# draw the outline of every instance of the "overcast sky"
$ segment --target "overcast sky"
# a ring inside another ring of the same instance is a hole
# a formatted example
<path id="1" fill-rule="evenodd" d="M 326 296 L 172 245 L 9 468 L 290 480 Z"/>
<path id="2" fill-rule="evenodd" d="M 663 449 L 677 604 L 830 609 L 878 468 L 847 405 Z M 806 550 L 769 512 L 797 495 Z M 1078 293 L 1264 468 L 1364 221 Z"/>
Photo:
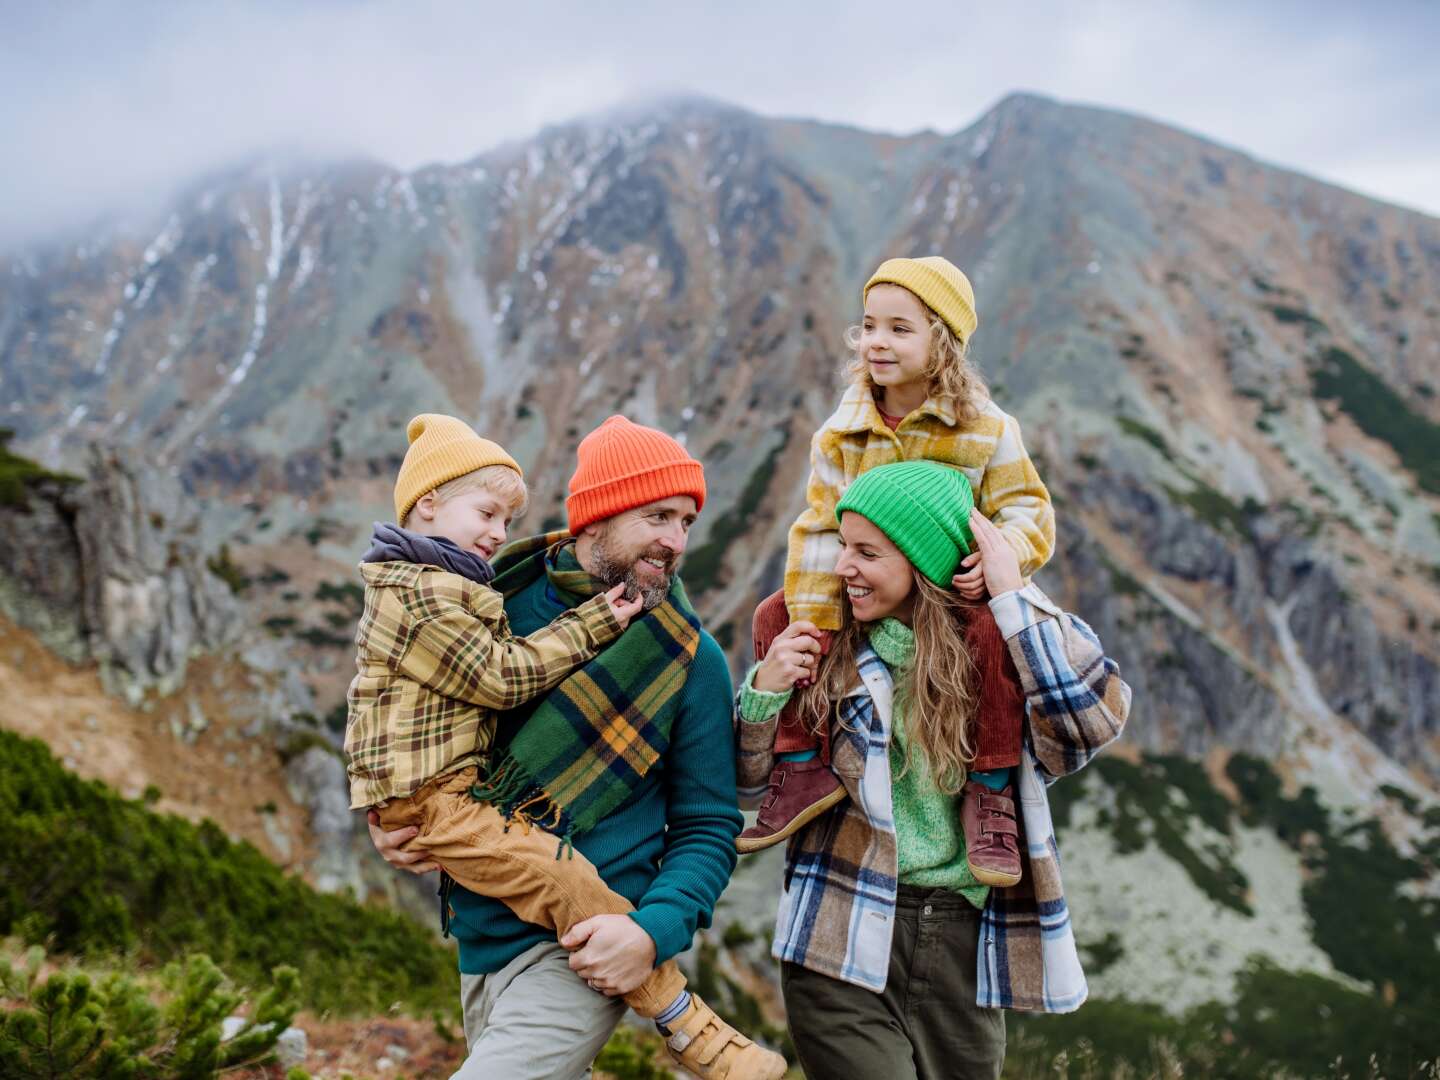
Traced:
<path id="1" fill-rule="evenodd" d="M 0 243 L 9 244 L 144 197 L 157 198 L 195 174 L 269 148 L 368 154 L 402 167 L 465 159 L 505 139 L 529 135 L 544 125 L 659 92 L 693 91 L 766 114 L 824 119 L 893 132 L 960 130 L 1009 91 L 1024 90 L 1141 113 L 1374 196 L 1440 214 L 1440 3 L 1418 0 L 1367 3 L 1163 0 L 1001 3 L 823 0 L 715 3 L 521 0 L 501 5 L 453 0 L 202 0 L 0 0 Z"/>

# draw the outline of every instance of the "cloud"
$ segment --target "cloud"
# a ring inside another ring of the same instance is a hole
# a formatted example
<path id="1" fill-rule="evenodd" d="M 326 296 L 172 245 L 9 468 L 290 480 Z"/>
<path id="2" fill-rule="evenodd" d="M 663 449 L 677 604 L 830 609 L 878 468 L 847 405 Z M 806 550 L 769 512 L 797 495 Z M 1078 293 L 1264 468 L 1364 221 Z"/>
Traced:
<path id="1" fill-rule="evenodd" d="M 365 154 L 402 167 L 467 158 L 501 141 L 647 93 L 686 89 L 772 115 L 804 116 L 897 132 L 959 129 L 1012 89 L 1025 89 L 1139 112 L 1385 198 L 1440 212 L 1439 79 L 1423 49 L 1440 25 L 1433 5 L 1395 5 L 1392 18 L 1325 3 L 1033 3 L 1020 9 L 914 0 L 901 11 L 870 3 L 726 4 L 609 3 L 470 4 L 437 0 L 171 3 L 149 0 L 118 4 L 95 1 L 48 5 L 11 3 L 0 14 L 8 34 L 0 45 L 0 138 L 8 163 L 0 178 L 0 242 L 22 239 L 120 207 L 160 199 L 200 172 L 279 147 L 319 155 Z"/>

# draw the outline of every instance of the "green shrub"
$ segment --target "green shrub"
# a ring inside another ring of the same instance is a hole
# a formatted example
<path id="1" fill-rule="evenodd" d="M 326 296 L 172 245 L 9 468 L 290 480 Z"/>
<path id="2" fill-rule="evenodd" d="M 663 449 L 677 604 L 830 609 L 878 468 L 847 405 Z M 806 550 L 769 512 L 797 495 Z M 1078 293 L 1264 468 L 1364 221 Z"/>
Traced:
<path id="1" fill-rule="evenodd" d="M 672 1071 L 656 1063 L 665 1058 L 659 1035 L 647 1032 L 643 1033 L 623 1023 L 609 1039 L 594 1062 L 595 1068 L 608 1074 L 618 1080 L 669 1080 L 673 1075 Z"/>
<path id="2" fill-rule="evenodd" d="M 1155 449 L 1168 461 L 1173 461 L 1174 457 L 1168 443 L 1162 434 L 1153 428 L 1133 418 L 1125 416 L 1118 416 L 1117 423 L 1123 433 L 1147 443 Z"/>
<path id="3" fill-rule="evenodd" d="M 1138 765 L 1112 757 L 1099 759 L 1090 768 L 1114 795 L 1114 811 L 1101 811 L 1100 822 L 1111 830 L 1120 853 L 1140 851 L 1152 842 L 1185 870 L 1190 879 L 1211 899 L 1246 915 L 1252 914 L 1246 895 L 1250 886 L 1244 874 L 1229 861 L 1229 853 L 1222 849 L 1195 849 L 1189 839 L 1189 821 L 1196 816 L 1215 831 L 1227 836 L 1231 833 L 1230 807 L 1209 782 L 1199 764 L 1176 755 L 1149 755 Z"/>
<path id="4" fill-rule="evenodd" d="M 320 601 L 341 604 L 353 619 L 358 619 L 364 611 L 364 588 L 359 583 L 348 581 L 336 584 L 321 582 L 316 589 L 313 597 Z"/>
<path id="5" fill-rule="evenodd" d="M 787 1029 L 770 1023 L 759 1001 L 748 990 L 722 970 L 719 963 L 719 949 L 708 937 L 702 936 L 698 944 L 695 977 L 691 980 L 690 989 L 748 1036 L 769 1043 L 792 1064 L 798 1059 Z"/>
<path id="6" fill-rule="evenodd" d="M 1405 468 L 1412 472 L 1423 490 L 1440 495 L 1440 426 L 1414 410 L 1385 382 L 1358 362 L 1349 352 L 1333 346 L 1322 351 L 1310 373 L 1315 397 L 1336 401 L 1365 433 L 1390 445 L 1396 452 Z"/>
<path id="7" fill-rule="evenodd" d="M 15 433 L 10 428 L 0 428 L 0 507 L 15 508 L 25 508 L 28 504 L 28 493 L 32 487 L 44 481 L 48 481 L 68 486 L 80 483 L 79 478 L 45 469 L 37 463 L 13 453 L 8 447 Z"/>
<path id="8" fill-rule="evenodd" d="M 242 572 L 232 559 L 228 545 L 222 544 L 217 554 L 206 559 L 206 565 L 210 572 L 225 582 L 232 594 L 240 595 L 252 585 L 252 580 Z"/>
<path id="9" fill-rule="evenodd" d="M 82 780 L 62 769 L 43 743 L 0 730 L 0 820 L 6 821 L 6 842 L 0 846 L 0 935 L 18 934 L 59 951 L 90 956 L 127 956 L 144 963 L 162 962 L 204 951 L 240 982 L 259 983 L 278 965 L 294 966 L 302 976 L 302 1002 L 309 1007 L 350 1012 L 383 1010 L 398 1002 L 414 1010 L 453 1009 L 459 988 L 454 958 L 424 928 L 389 910 L 362 906 L 347 897 L 317 893 L 300 878 L 283 873 L 250 844 L 232 841 L 210 820 L 196 825 L 174 816 L 154 814 L 142 802 L 123 799 L 101 783 Z M 243 776 L 216 779 L 244 783 Z"/>
<path id="10" fill-rule="evenodd" d="M 733 949 L 742 948 L 756 940 L 756 934 L 739 922 L 732 922 L 726 927 L 722 937 L 722 945 L 727 949 Z"/>
<path id="11" fill-rule="evenodd" d="M 1299 324 L 1307 331 L 1323 331 L 1327 329 L 1325 323 L 1314 316 L 1304 309 L 1285 304 L 1276 304 L 1268 308 L 1273 317 L 1278 321 L 1285 324 Z"/>
<path id="12" fill-rule="evenodd" d="M 348 649 L 354 647 L 354 633 L 344 634 L 335 632 L 335 630 L 317 626 L 306 626 L 295 632 L 295 637 L 317 648 Z"/>
<path id="13" fill-rule="evenodd" d="M 1244 540 L 1251 538 L 1251 517 L 1264 508 L 1248 498 L 1244 505 L 1238 504 L 1209 484 L 1187 471 L 1187 475 L 1194 485 L 1190 491 L 1182 491 L 1165 485 L 1164 489 L 1172 501 L 1189 508 L 1197 519 L 1220 531 L 1228 531 L 1238 538 Z"/>
<path id="14" fill-rule="evenodd" d="M 1102 939 L 1081 946 L 1085 971 L 1092 975 L 1100 974 L 1122 958 L 1125 952 L 1123 940 L 1117 932 L 1109 931 Z"/>
<path id="15" fill-rule="evenodd" d="M 1009 1045 L 1005 1077 L 1222 1077 L 1238 1080 L 1335 1077 L 1376 1078 L 1431 1077 L 1440 1043 L 1428 1014 L 1418 1009 L 1387 1005 L 1380 999 L 1317 974 L 1288 972 L 1262 961 L 1255 961 L 1237 977 L 1236 999 L 1230 1004 L 1206 1003 L 1174 1017 L 1156 1005 L 1122 1000 L 1093 1000 L 1074 1013 L 1056 1016 L 1009 1013 Z"/>
<path id="16" fill-rule="evenodd" d="M 44 951 L 35 946 L 21 963 L 0 965 L 0 1080 L 31 1078 L 87 1080 L 202 1080 L 226 1071 L 270 1062 L 278 1036 L 289 1026 L 299 1006 L 298 981 L 295 969 L 282 967 L 271 973 L 272 985 L 257 997 L 242 1028 L 230 1039 L 222 1042 L 222 1023 L 243 1004 L 245 996 L 227 983 L 221 971 L 204 954 L 168 966 L 156 977 L 141 979 L 117 971 L 96 979 L 83 972 L 63 971 L 38 980 Z"/>
<path id="17" fill-rule="evenodd" d="M 1241 793 L 1246 821 L 1268 825 L 1303 857 L 1306 874 L 1301 896 L 1314 927 L 1314 939 L 1340 971 L 1373 986 L 1375 1001 L 1396 1000 L 1384 1014 L 1395 1041 L 1413 1046 L 1420 1030 L 1416 1016 L 1440 1014 L 1440 949 L 1433 930 L 1440 918 L 1440 902 L 1423 895 L 1409 895 L 1408 885 L 1426 880 L 1429 871 L 1421 861 L 1400 856 L 1376 820 L 1368 820 L 1338 830 L 1310 787 L 1291 798 L 1284 796 L 1279 779 L 1266 761 L 1245 755 L 1234 755 L 1226 771 Z M 1431 1023 L 1426 1055 L 1440 1057 L 1440 1042 Z"/>

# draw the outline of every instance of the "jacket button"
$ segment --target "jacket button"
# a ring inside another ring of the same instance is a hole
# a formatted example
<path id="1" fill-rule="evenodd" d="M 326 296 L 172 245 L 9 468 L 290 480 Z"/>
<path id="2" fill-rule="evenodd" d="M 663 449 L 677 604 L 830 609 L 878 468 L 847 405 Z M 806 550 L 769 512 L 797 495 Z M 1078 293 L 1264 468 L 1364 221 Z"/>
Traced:
<path id="1" fill-rule="evenodd" d="M 933 909 L 932 905 L 926 904 L 923 909 L 923 914 L 928 916 L 933 914 Z"/>

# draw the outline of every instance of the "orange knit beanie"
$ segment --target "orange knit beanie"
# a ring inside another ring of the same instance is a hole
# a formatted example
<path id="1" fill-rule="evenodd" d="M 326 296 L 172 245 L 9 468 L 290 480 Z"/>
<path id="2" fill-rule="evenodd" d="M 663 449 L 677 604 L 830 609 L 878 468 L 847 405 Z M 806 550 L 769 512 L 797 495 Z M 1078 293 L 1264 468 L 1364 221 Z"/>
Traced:
<path id="1" fill-rule="evenodd" d="M 569 496 L 566 503 L 570 532 L 577 536 L 587 525 L 640 506 L 677 495 L 689 495 L 695 499 L 697 510 L 703 507 L 706 491 L 702 463 L 690 457 L 678 441 L 658 430 L 636 424 L 621 415 L 613 415 L 583 439 L 577 450 L 577 468 L 569 483 Z"/>

